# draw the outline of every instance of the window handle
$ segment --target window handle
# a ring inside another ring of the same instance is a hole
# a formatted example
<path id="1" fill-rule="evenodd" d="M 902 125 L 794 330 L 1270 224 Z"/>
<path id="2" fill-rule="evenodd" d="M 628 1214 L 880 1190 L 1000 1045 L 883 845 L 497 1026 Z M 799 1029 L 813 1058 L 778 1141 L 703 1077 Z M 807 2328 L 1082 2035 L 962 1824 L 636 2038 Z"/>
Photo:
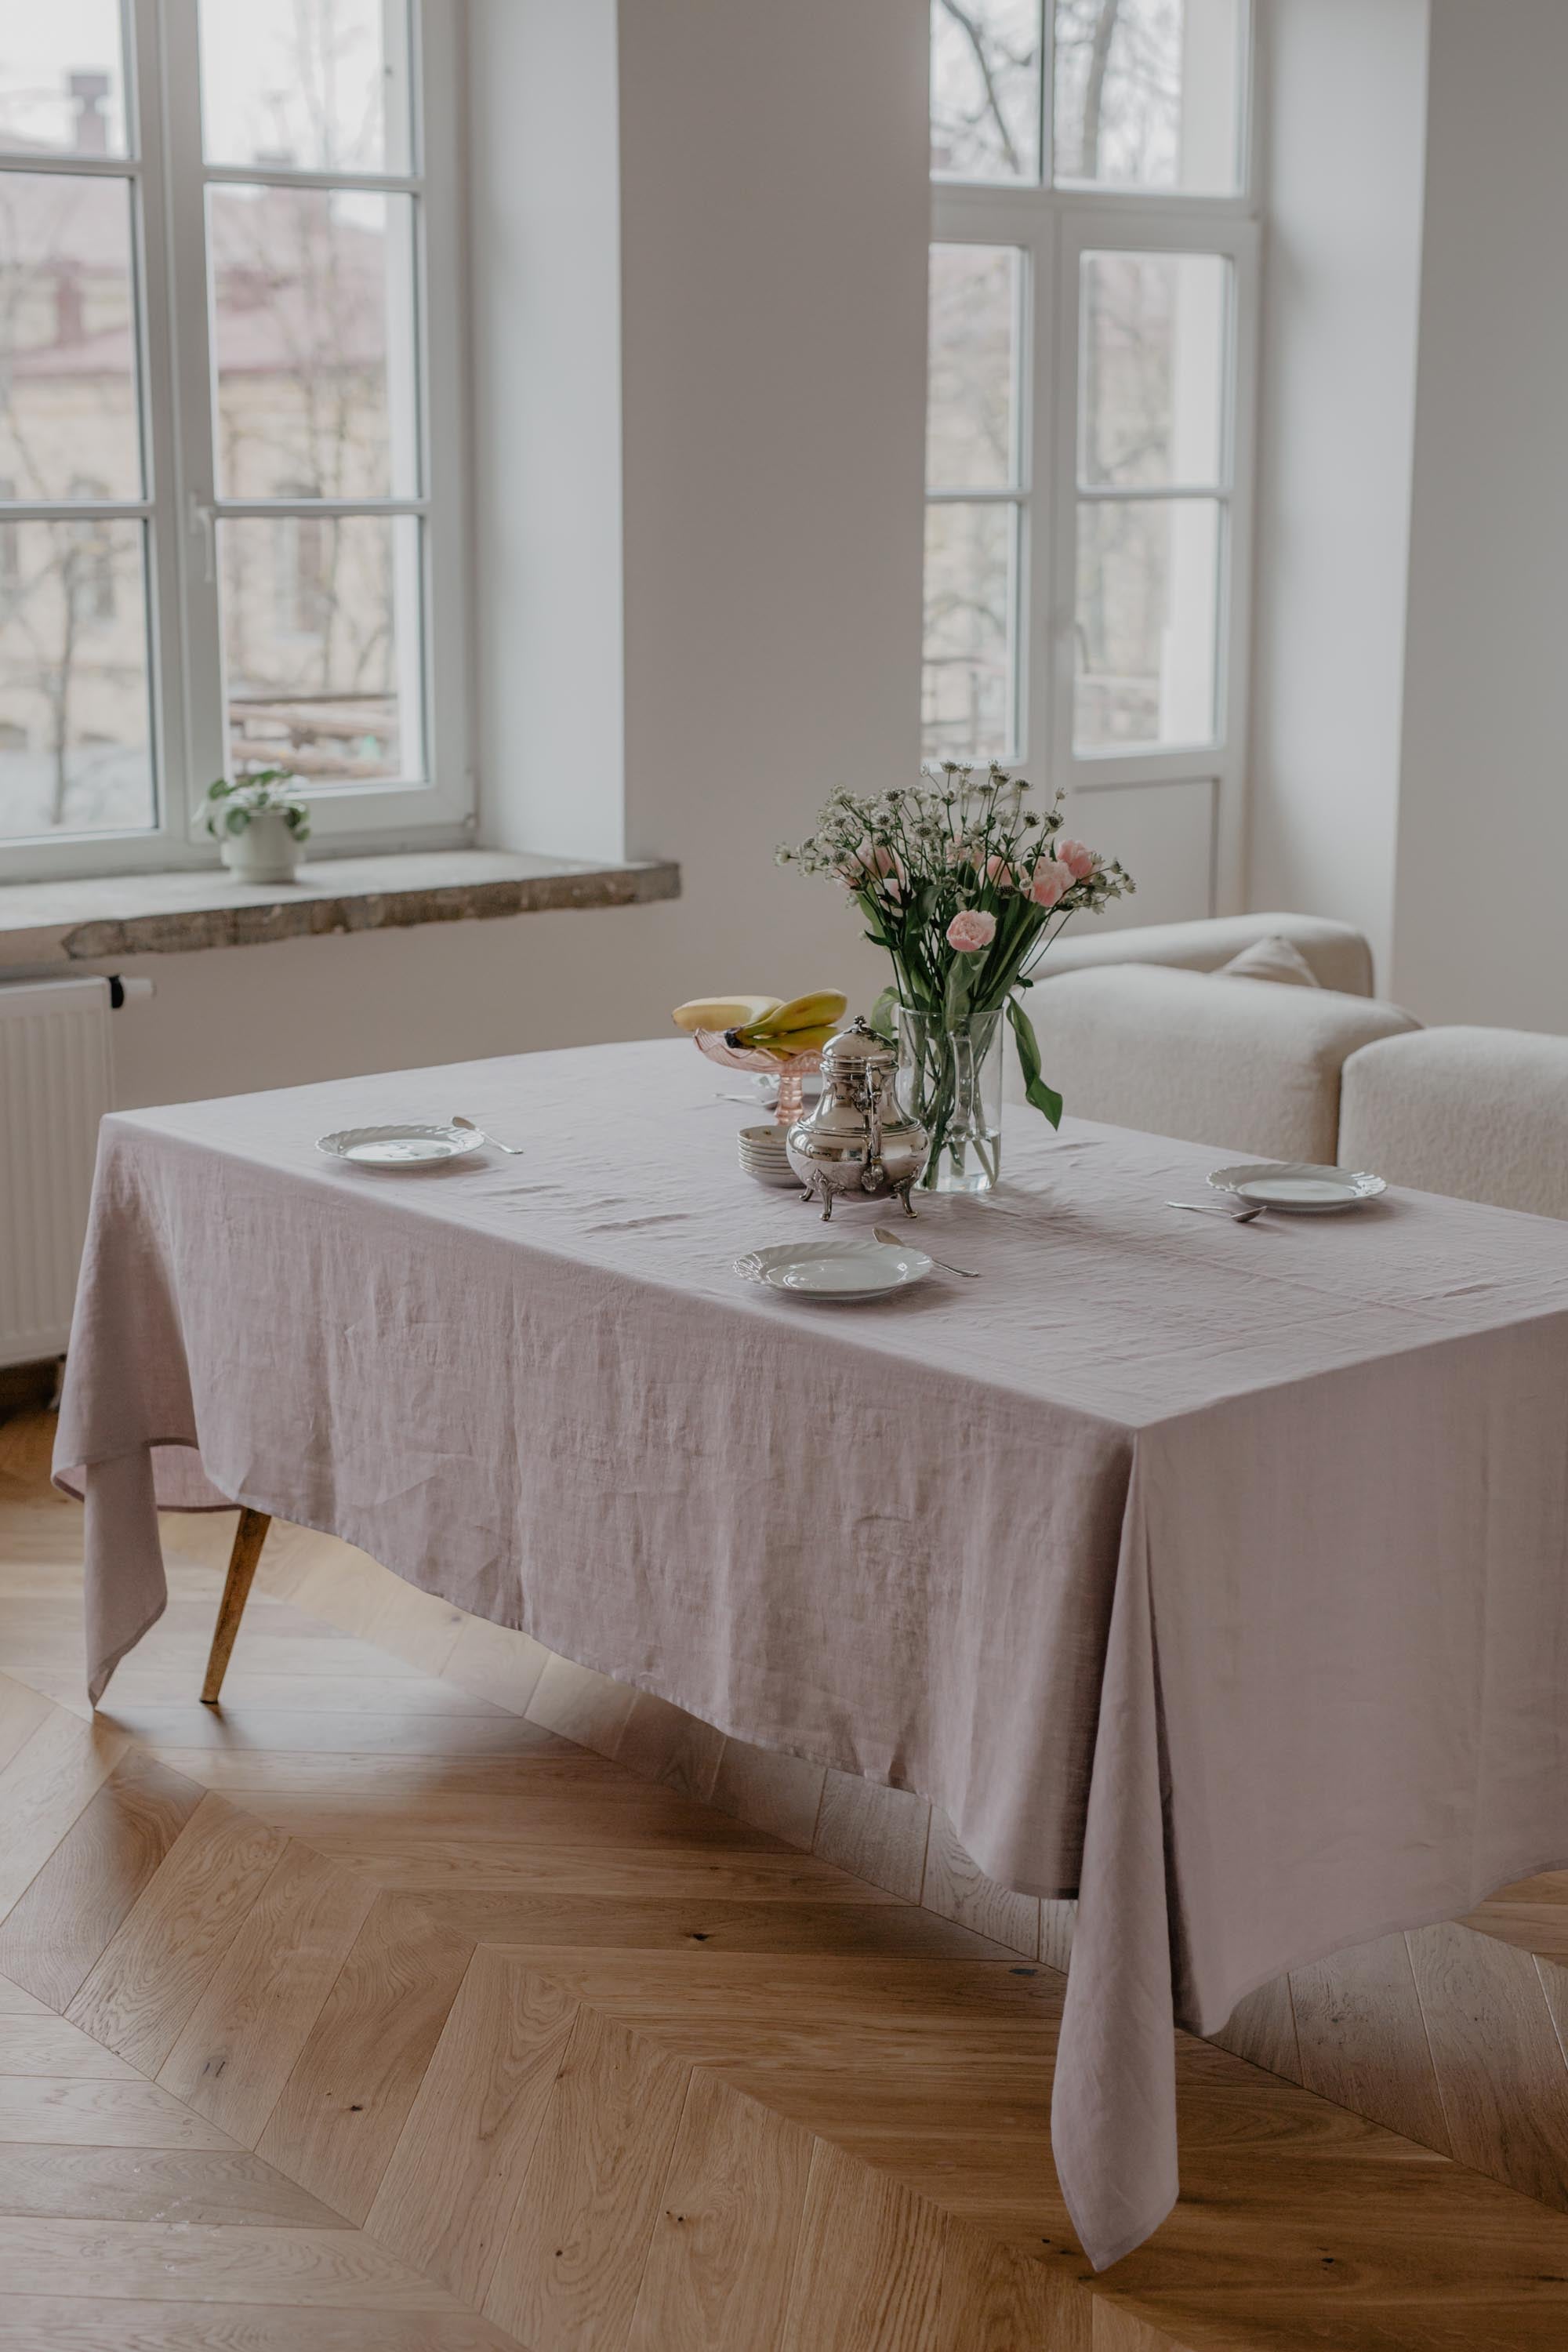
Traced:
<path id="1" fill-rule="evenodd" d="M 202 499 L 193 491 L 187 498 L 187 528 L 193 534 L 199 535 L 203 543 L 203 579 L 207 585 L 216 582 L 216 516 L 213 505 Z"/>

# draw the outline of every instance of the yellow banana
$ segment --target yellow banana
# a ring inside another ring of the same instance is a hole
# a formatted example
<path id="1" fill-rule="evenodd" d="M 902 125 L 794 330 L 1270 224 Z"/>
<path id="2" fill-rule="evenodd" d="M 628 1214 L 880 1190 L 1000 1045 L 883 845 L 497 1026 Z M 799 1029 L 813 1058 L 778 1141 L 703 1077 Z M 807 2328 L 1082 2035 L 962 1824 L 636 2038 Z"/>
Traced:
<path id="1" fill-rule="evenodd" d="M 842 992 L 823 989 L 773 1008 L 758 1019 L 734 1025 L 727 1034 L 727 1042 L 742 1049 L 763 1050 L 781 1059 L 822 1046 L 836 1031 L 846 1012 L 847 999 Z"/>
<path id="2" fill-rule="evenodd" d="M 678 1027 L 689 1033 L 703 1030 L 721 1032 L 760 1020 L 776 1009 L 782 1002 L 774 995 L 737 993 L 691 1001 L 674 1009 L 672 1016 Z"/>

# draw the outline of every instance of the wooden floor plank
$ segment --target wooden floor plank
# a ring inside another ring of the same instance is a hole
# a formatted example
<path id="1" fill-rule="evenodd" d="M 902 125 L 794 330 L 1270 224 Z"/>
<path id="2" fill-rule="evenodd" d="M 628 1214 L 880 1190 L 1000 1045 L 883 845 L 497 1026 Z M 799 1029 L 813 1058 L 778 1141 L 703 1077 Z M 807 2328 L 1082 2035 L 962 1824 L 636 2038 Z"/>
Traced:
<path id="1" fill-rule="evenodd" d="M 633 2352 L 775 2352 L 795 2259 L 813 2151 L 812 2136 L 712 2074 L 697 2071 L 691 2080 L 660 2195 L 626 2346 Z"/>
<path id="2" fill-rule="evenodd" d="M 802 2226 L 780 2345 L 782 2352 L 960 2352 L 948 2330 L 941 2290 L 949 2222 L 946 2216 L 888 2176 L 876 2174 L 820 2139 L 815 2146 Z"/>
<path id="3" fill-rule="evenodd" d="M 67 2007 L 151 1880 L 203 1799 L 202 1787 L 134 1748 L 123 1755 L 0 1926 L 0 1969 L 58 2011 Z"/>
<path id="4" fill-rule="evenodd" d="M 158 2073 L 158 2082 L 247 2147 L 256 2144 L 374 1901 L 374 1888 L 297 1842 L 289 1843 L 233 1937 Z"/>
<path id="5" fill-rule="evenodd" d="M 515 1752 L 486 1757 L 421 1756 L 413 1758 L 304 1749 L 278 1752 L 259 1748 L 183 1748 L 155 1742 L 146 1750 L 173 1769 L 212 1790 L 238 1796 L 246 1792 L 331 1795 L 342 1799 L 369 1794 L 379 1798 L 521 1794 L 539 1761 L 573 1762 L 579 1759 L 604 1765 L 605 1759 L 588 1759 L 574 1744 L 517 1719 L 520 1742 Z"/>
<path id="6" fill-rule="evenodd" d="M 602 2018 L 585 2012 L 575 2020 L 524 2179 L 513 2224 L 501 2246 L 485 2306 L 486 2314 L 534 2352 L 621 2352 L 629 2328 L 689 2078 L 689 2069 Z"/>
<path id="7" fill-rule="evenodd" d="M 392 1896 L 374 1902 L 290 2071 L 258 2146 L 258 2153 L 357 2223 L 365 2220 L 473 1953 L 472 1942 Z"/>
<path id="8" fill-rule="evenodd" d="M 515 2343 L 476 2315 L 292 2305 L 272 2303 L 190 2302 L 0 2294 L 0 2352 L 518 2352 Z"/>
<path id="9" fill-rule="evenodd" d="M 1455 2157 L 1559 2208 L 1568 2208 L 1568 2072 L 1533 1956 L 1455 1924 L 1417 1930 L 1407 1940 L 1441 2093 L 1450 2147 Z"/>
<path id="10" fill-rule="evenodd" d="M 1393 1935 L 1291 1973 L 1290 1982 L 1303 2083 L 1322 2095 L 1443 2151 L 1448 2148 L 1447 2126 L 1405 1938 Z"/>
<path id="11" fill-rule="evenodd" d="M 247 2151 L 206 2147 L 190 2152 L 163 2148 L 153 2155 L 144 2145 L 118 2147 L 22 2142 L 0 2145 L 0 2214 L 185 2223 L 278 2224 L 322 2228 L 342 2227 L 342 2218 Z"/>
<path id="12" fill-rule="evenodd" d="M 1008 1892 L 986 1878 L 965 1853 L 943 1814 L 932 1809 L 920 1899 L 922 1906 L 1034 1959 L 1038 1954 L 1040 1925 L 1038 1899 Z"/>
<path id="13" fill-rule="evenodd" d="M 8 1674 L 0 1675 L 0 1770 L 4 1769 L 46 1718 L 49 1711 L 47 1702 L 24 1682 Z M 8 1664 L 14 1664 L 10 1644 L 0 1649 Z"/>
<path id="14" fill-rule="evenodd" d="M 366 2220 L 370 2233 L 399 2250 L 467 2304 L 482 2305 L 516 2204 L 577 2010 L 573 1998 L 545 1979 L 532 1979 L 506 1957 L 480 1948 L 472 1960 Z"/>
<path id="15" fill-rule="evenodd" d="M 33 2075 L 0 2076 L 0 2142 L 154 2148 L 232 2147 L 230 2137 L 154 2084 L 132 2074 L 130 2079 L 104 2080 Z"/>
<path id="16" fill-rule="evenodd" d="M 296 1706 L 204 1706 L 194 1693 L 188 1701 L 154 1704 L 118 1703 L 111 1685 L 100 1711 L 100 1721 L 155 1750 L 186 1748 L 198 1752 L 247 1749 L 286 1753 L 291 1750 L 367 1756 L 447 1756 L 474 1758 L 518 1754 L 531 1747 L 528 1724 L 498 1709 L 487 1714 L 437 1712 L 423 1716 L 411 1710 L 316 1712 L 303 1685 L 295 1692 Z"/>
<path id="17" fill-rule="evenodd" d="M 224 2303 L 266 2301 L 289 2305 L 345 2305 L 369 2310 L 451 2310 L 450 2297 L 358 2231 L 217 2225 L 205 2226 L 0 2217 L 0 2278 L 9 2294 L 135 2297 Z"/>
<path id="18" fill-rule="evenodd" d="M 63 2018 L 47 2013 L 30 2017 L 0 2017 L 0 2076 L 49 2075 L 84 2079 L 137 2081 L 142 2079 L 128 2063 Z"/>
<path id="19" fill-rule="evenodd" d="M 0 1846 L 0 1921 L 11 1911 L 124 1753 L 125 1738 L 99 1722 L 86 1724 L 52 1705 L 0 1773 L 0 1820 L 6 1824 L 6 1835 Z"/>
<path id="20" fill-rule="evenodd" d="M 209 1794 L 194 1813 L 163 1863 L 68 2005 L 69 2018 L 152 2077 L 161 2068 L 187 2017 L 279 1859 L 287 1841 L 254 1815 Z"/>

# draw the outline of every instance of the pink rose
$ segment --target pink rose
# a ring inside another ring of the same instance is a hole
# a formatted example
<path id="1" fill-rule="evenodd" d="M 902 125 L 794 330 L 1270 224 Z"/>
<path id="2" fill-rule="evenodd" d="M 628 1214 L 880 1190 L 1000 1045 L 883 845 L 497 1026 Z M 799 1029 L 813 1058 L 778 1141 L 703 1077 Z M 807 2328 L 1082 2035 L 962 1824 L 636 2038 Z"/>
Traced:
<path id="1" fill-rule="evenodd" d="M 986 862 L 984 870 L 986 877 L 999 891 L 1016 887 L 1016 878 L 1011 866 L 1005 859 L 998 856 L 992 856 Z"/>
<path id="2" fill-rule="evenodd" d="M 887 895 L 895 900 L 901 896 L 905 877 L 900 861 L 886 845 L 875 845 L 867 837 L 862 839 L 847 867 L 841 870 L 841 877 L 850 888 L 863 887 L 867 882 L 880 883 Z"/>
<path id="3" fill-rule="evenodd" d="M 1099 855 L 1074 839 L 1061 838 L 1056 842 L 1054 855 L 1057 862 L 1066 866 L 1076 881 L 1084 881 L 1090 877 L 1100 862 Z"/>
<path id="4" fill-rule="evenodd" d="M 1076 877 L 1067 864 L 1048 857 L 1035 866 L 1030 878 L 1029 896 L 1038 905 L 1048 911 L 1074 887 Z"/>
<path id="5" fill-rule="evenodd" d="M 993 914 L 980 909 L 964 909 L 956 914 L 949 924 L 945 936 L 948 944 L 957 950 L 964 952 L 978 951 L 989 946 L 995 936 L 996 919 Z"/>

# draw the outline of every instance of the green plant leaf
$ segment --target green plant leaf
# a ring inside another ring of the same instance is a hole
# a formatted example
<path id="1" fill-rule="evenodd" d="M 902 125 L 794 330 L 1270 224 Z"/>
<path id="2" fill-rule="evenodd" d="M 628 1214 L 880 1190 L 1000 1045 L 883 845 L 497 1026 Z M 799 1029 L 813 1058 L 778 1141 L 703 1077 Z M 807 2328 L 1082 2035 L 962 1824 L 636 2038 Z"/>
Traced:
<path id="1" fill-rule="evenodd" d="M 1026 1098 L 1055 1128 L 1058 1128 L 1064 1108 L 1062 1097 L 1043 1081 L 1039 1048 L 1031 1022 L 1016 997 L 1008 997 L 1007 1013 L 1016 1038 Z"/>
<path id="2" fill-rule="evenodd" d="M 868 1026 L 892 1044 L 897 1042 L 896 1014 L 900 1001 L 897 989 L 891 986 L 884 989 L 875 1001 L 868 1016 Z"/>

